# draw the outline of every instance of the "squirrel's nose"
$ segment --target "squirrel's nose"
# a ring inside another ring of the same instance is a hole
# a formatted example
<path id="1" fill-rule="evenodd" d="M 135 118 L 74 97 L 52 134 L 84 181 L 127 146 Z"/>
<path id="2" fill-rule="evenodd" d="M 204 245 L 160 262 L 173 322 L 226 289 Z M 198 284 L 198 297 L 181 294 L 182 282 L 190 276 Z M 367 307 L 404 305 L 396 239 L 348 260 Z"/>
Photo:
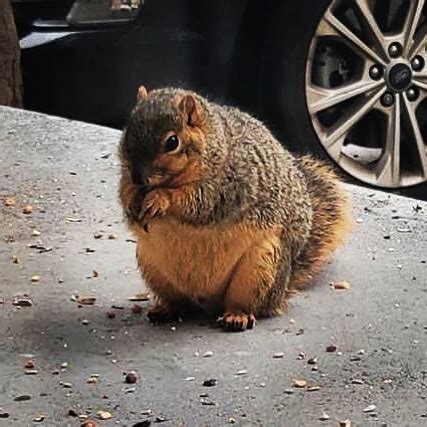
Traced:
<path id="1" fill-rule="evenodd" d="M 131 177 L 132 181 L 135 185 L 142 186 L 148 186 L 149 176 L 147 172 L 149 172 L 144 169 L 136 168 L 132 168 L 131 171 Z"/>

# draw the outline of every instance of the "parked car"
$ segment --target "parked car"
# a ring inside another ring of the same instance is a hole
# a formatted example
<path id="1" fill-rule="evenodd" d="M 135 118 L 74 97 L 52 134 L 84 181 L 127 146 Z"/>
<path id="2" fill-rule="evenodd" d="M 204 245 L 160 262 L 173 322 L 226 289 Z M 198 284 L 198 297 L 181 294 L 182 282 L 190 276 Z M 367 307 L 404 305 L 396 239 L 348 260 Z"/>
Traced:
<path id="1" fill-rule="evenodd" d="M 25 103 L 27 108 L 90 122 L 122 127 L 135 98 L 136 88 L 142 83 L 151 88 L 169 85 L 180 85 L 200 91 L 214 99 L 238 105 L 262 118 L 287 146 L 301 152 L 309 151 L 330 158 L 348 175 L 364 184 L 427 197 L 427 2 L 420 0 L 267 0 L 263 1 L 247 0 L 12 0 L 21 43 Z"/>

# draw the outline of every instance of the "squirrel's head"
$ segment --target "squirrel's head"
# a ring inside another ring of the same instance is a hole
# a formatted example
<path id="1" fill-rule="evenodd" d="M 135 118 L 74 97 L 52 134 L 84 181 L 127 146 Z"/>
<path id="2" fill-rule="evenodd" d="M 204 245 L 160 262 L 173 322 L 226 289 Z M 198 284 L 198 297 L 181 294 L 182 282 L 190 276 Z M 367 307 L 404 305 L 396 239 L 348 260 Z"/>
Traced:
<path id="1" fill-rule="evenodd" d="M 141 86 L 138 92 L 138 102 L 132 112 L 120 146 L 120 153 L 124 166 L 128 168 L 134 184 L 149 187 L 165 186 L 172 187 L 178 187 L 198 180 L 202 168 L 205 137 L 207 133 L 206 106 L 207 102 L 194 93 L 178 89 L 165 89 L 155 90 L 149 93 L 145 87 Z"/>

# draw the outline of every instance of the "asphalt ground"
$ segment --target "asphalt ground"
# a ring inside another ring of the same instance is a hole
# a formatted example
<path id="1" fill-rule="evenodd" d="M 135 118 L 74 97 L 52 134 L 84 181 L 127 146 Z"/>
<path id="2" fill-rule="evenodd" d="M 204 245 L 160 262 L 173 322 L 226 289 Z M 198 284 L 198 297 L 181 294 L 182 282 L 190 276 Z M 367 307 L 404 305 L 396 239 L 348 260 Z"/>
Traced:
<path id="1" fill-rule="evenodd" d="M 313 286 L 292 299 L 289 311 L 283 317 L 260 321 L 253 331 L 230 335 L 214 327 L 213 319 L 203 318 L 152 327 L 143 316 L 151 302 L 132 301 L 128 298 L 145 291 L 135 263 L 135 244 L 124 225 L 117 197 L 118 169 L 116 153 L 120 132 L 112 129 L 0 107 L 0 425 L 75 426 L 89 418 L 104 426 L 122 425 L 209 426 L 235 425 L 298 426 L 338 426 L 340 421 L 351 420 L 355 426 L 427 426 L 427 273 L 427 203 L 351 186 L 357 227 L 346 245 L 338 251 L 325 271 L 317 277 Z M 79 305 L 77 297 L 94 296 L 94 305 Z M 347 281 L 351 289 L 335 290 L 329 283 Z M 126 374 L 135 371 L 136 383 L 126 383 Z M 32 206 L 32 213 L 22 213 L 26 205 Z M 12 304 L 30 304 L 24 308 Z"/>

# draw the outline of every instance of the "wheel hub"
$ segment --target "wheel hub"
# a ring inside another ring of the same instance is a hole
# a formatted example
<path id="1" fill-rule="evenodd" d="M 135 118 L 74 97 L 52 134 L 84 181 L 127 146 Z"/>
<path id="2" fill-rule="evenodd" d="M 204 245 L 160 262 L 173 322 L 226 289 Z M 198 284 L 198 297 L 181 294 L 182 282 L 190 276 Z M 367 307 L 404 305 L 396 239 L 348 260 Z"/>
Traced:
<path id="1" fill-rule="evenodd" d="M 409 66 L 403 63 L 398 63 L 391 67 L 388 73 L 388 79 L 387 77 L 389 88 L 397 92 L 401 92 L 409 88 L 412 82 L 412 72 Z"/>

